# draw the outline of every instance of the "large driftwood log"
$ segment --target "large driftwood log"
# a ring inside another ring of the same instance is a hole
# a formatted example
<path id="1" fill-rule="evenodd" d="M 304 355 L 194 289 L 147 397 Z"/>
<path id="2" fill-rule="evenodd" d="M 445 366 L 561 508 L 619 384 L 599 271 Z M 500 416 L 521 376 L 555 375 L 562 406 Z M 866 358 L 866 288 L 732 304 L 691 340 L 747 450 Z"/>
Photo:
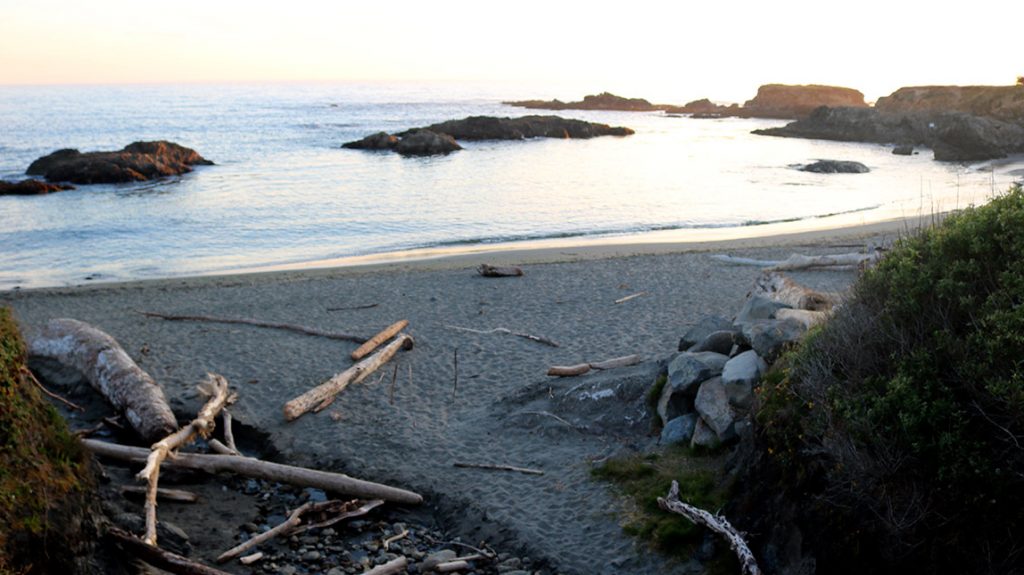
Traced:
<path id="1" fill-rule="evenodd" d="M 385 342 L 393 337 L 408 326 L 408 320 L 401 320 L 394 323 L 372 337 L 350 354 L 353 361 L 358 361 L 372 352 Z"/>
<path id="2" fill-rule="evenodd" d="M 334 332 L 293 324 L 274 322 L 244 318 L 236 318 L 205 316 L 165 314 L 154 312 L 138 311 L 143 315 L 171 321 L 190 321 L 245 325 L 290 331 L 302 334 L 359 343 L 364 343 L 368 339 L 356 335 L 338 332 Z"/>
<path id="3" fill-rule="evenodd" d="M 137 478 L 147 481 L 147 492 L 145 505 L 146 529 L 144 540 L 147 544 L 156 546 L 157 528 L 157 520 L 156 515 L 158 484 L 161 465 L 172 451 L 192 442 L 197 435 L 206 438 L 212 433 L 215 427 L 215 418 L 226 406 L 234 401 L 238 397 L 230 392 L 227 380 L 221 376 L 210 373 L 199 387 L 201 393 L 209 398 L 199 412 L 196 418 L 187 425 L 153 445 L 144 469 L 138 473 Z"/>
<path id="4" fill-rule="evenodd" d="M 818 311 L 830 311 L 839 300 L 839 297 L 835 294 L 819 292 L 806 287 L 779 273 L 773 272 L 764 272 L 756 279 L 751 295 L 759 295 L 778 302 L 786 304 L 796 309 Z"/>
<path id="5" fill-rule="evenodd" d="M 740 562 L 744 575 L 760 575 L 760 571 L 753 554 L 741 533 L 734 528 L 724 516 L 715 515 L 679 500 L 679 487 L 677 482 L 673 481 L 669 492 L 666 497 L 657 499 L 660 508 L 669 512 L 681 515 L 695 524 L 702 525 L 724 537 L 729 543 Z"/>
<path id="6" fill-rule="evenodd" d="M 225 572 L 202 564 L 152 545 L 147 544 L 142 540 L 116 527 L 109 527 L 105 535 L 113 540 L 127 552 L 152 565 L 165 571 L 179 575 L 230 575 Z"/>
<path id="7" fill-rule="evenodd" d="M 410 349 L 413 345 L 413 338 L 403 333 L 377 353 L 363 360 L 341 373 L 336 375 L 326 382 L 289 401 L 284 407 L 284 413 L 286 420 L 291 421 L 301 416 L 333 398 L 350 384 L 360 382 L 393 357 L 401 348 Z"/>
<path id="8" fill-rule="evenodd" d="M 711 255 L 715 260 L 738 265 L 750 265 L 764 268 L 768 271 L 788 271 L 819 268 L 844 269 L 857 269 L 862 266 L 873 263 L 879 259 L 881 252 L 874 250 L 868 253 L 851 253 L 827 255 L 811 255 L 793 254 L 784 260 L 761 260 L 724 255 Z"/>
<path id="9" fill-rule="evenodd" d="M 168 404 L 162 388 L 133 361 L 113 337 L 93 326 L 73 319 L 52 319 L 39 331 L 30 335 L 28 343 L 28 351 L 31 356 L 52 359 L 81 372 L 93 387 L 103 395 L 117 411 L 123 414 L 133 428 L 146 440 L 155 441 L 177 430 L 177 422 Z"/>
<path id="10" fill-rule="evenodd" d="M 423 499 L 419 494 L 398 488 L 353 478 L 343 474 L 309 469 L 264 461 L 244 456 L 184 453 L 178 452 L 174 457 L 163 461 L 164 466 L 201 470 L 210 473 L 229 472 L 253 478 L 280 482 L 305 487 L 312 487 L 335 493 L 370 499 L 379 499 L 405 504 L 421 504 Z M 92 439 L 82 439 L 83 445 L 98 455 L 135 462 L 145 462 L 150 452 L 148 449 L 121 445 Z"/>

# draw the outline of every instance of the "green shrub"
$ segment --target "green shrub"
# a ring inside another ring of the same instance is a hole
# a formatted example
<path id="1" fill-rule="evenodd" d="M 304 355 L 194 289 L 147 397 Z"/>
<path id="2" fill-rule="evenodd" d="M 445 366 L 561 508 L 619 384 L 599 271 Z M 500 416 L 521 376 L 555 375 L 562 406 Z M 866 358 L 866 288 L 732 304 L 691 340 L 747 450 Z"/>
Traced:
<path id="1" fill-rule="evenodd" d="M 799 507 L 794 520 L 815 535 L 809 544 L 817 558 L 819 572 L 915 572 L 954 573 L 1011 572 L 1024 566 L 1024 191 L 1018 186 L 986 205 L 949 216 L 943 223 L 900 242 L 876 267 L 862 275 L 844 308 L 782 361 L 764 385 L 759 402 L 756 461 L 748 473 L 756 491 L 783 491 L 789 503 Z M 752 498 L 748 498 L 744 512 L 753 517 Z"/>

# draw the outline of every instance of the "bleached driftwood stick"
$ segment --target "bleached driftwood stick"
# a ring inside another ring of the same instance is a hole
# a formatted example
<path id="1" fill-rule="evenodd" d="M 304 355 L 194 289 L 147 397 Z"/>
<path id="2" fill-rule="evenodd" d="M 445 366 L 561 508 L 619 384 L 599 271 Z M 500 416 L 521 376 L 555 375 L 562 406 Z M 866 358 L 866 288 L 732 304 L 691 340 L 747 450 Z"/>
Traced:
<path id="1" fill-rule="evenodd" d="M 578 376 L 587 373 L 592 369 L 599 370 L 605 370 L 634 365 L 641 361 L 640 355 L 634 354 L 632 355 L 619 357 L 597 362 L 586 363 L 567 366 L 551 366 L 546 374 L 550 376 L 569 377 Z"/>
<path id="2" fill-rule="evenodd" d="M 613 303 L 616 304 L 620 304 L 642 296 L 647 294 L 646 290 L 641 292 L 635 293 L 615 300 Z"/>
<path id="3" fill-rule="evenodd" d="M 250 555 L 244 556 L 239 558 L 239 562 L 244 565 L 249 565 L 256 562 L 263 558 L 264 554 L 261 552 L 257 552 Z"/>
<path id="4" fill-rule="evenodd" d="M 241 324 L 290 331 L 303 334 L 359 343 L 365 343 L 366 338 L 356 335 L 338 332 L 334 332 L 293 324 L 273 322 L 244 318 L 234 318 L 194 315 L 177 315 L 143 311 L 138 311 L 143 315 L 171 321 L 190 321 L 231 324 Z"/>
<path id="5" fill-rule="evenodd" d="M 818 268 L 845 268 L 856 269 L 863 265 L 875 262 L 880 256 L 880 251 L 872 251 L 868 253 L 859 253 L 855 252 L 842 254 L 809 256 L 800 254 L 793 254 L 784 260 L 762 260 L 724 255 L 711 255 L 714 260 L 737 265 L 747 265 L 761 267 L 771 271 L 788 271 Z"/>
<path id="6" fill-rule="evenodd" d="M 401 532 L 391 537 L 389 537 L 383 540 L 382 545 L 385 551 L 386 552 L 390 550 L 390 545 L 402 539 L 403 539 L 409 535 L 408 529 L 403 529 Z"/>
<path id="7" fill-rule="evenodd" d="M 194 503 L 199 501 L 199 496 L 195 493 L 183 490 L 173 489 L 158 488 L 157 493 L 157 497 L 164 500 L 183 503 Z M 129 495 L 147 495 L 149 489 L 143 486 L 123 485 L 121 489 L 122 494 Z"/>
<path id="8" fill-rule="evenodd" d="M 377 498 L 404 504 L 421 504 L 423 499 L 419 494 L 398 488 L 353 478 L 343 474 L 290 466 L 242 456 L 186 453 L 179 453 L 162 463 L 167 466 L 201 470 L 210 473 L 230 472 L 248 477 L 280 482 L 363 498 Z M 144 448 L 127 446 L 91 439 L 82 439 L 82 444 L 98 455 L 128 461 L 145 461 L 151 451 Z"/>
<path id="9" fill-rule="evenodd" d="M 535 475 L 544 475 L 544 471 L 535 469 L 518 467 L 500 464 L 485 464 L 458 462 L 454 462 L 453 466 L 461 468 L 471 468 L 492 470 L 509 471 Z"/>
<path id="10" fill-rule="evenodd" d="M 157 521 L 156 516 L 158 481 L 161 464 L 171 452 L 191 442 L 197 436 L 208 437 L 215 428 L 215 419 L 222 409 L 235 400 L 237 396 L 230 392 L 227 380 L 220 375 L 209 373 L 206 378 L 199 386 L 200 392 L 209 397 L 195 419 L 184 427 L 153 445 L 145 467 L 137 476 L 140 480 L 146 480 L 148 487 L 145 505 L 146 529 L 144 540 L 147 544 L 156 545 L 156 536 Z"/>
<path id="11" fill-rule="evenodd" d="M 544 337 L 520 332 L 516 332 L 502 327 L 495 328 L 488 330 L 481 330 L 451 325 L 445 325 L 446 328 L 461 331 L 479 334 L 488 334 L 499 333 L 523 338 L 553 347 L 561 347 L 558 343 Z"/>
<path id="12" fill-rule="evenodd" d="M 339 500 L 331 500 L 317 504 L 309 510 L 309 514 L 322 513 L 335 513 L 328 519 L 317 522 L 309 522 L 289 532 L 289 535 L 297 535 L 312 529 L 324 529 L 346 519 L 365 515 L 377 507 L 384 504 L 383 499 L 373 499 L 365 501 L 355 500 L 346 502 Z"/>
<path id="13" fill-rule="evenodd" d="M 213 452 L 223 455 L 238 456 L 243 455 L 238 450 L 232 449 L 223 443 L 216 439 L 211 438 L 207 442 L 208 445 Z"/>
<path id="14" fill-rule="evenodd" d="M 360 382 L 393 357 L 402 348 L 411 349 L 414 344 L 412 337 L 406 334 L 401 334 L 393 341 L 373 355 L 362 360 L 343 372 L 334 376 L 326 382 L 289 401 L 284 407 L 284 415 L 287 421 L 292 421 L 325 402 L 331 400 L 350 384 Z"/>
<path id="15" fill-rule="evenodd" d="M 229 410 L 224 409 L 221 414 L 223 426 L 223 434 L 225 441 L 227 447 L 236 453 L 239 453 L 233 435 L 233 419 Z"/>
<path id="16" fill-rule="evenodd" d="M 116 527 L 110 526 L 106 532 L 106 536 L 112 539 L 127 552 L 152 565 L 171 573 L 182 575 L 230 575 L 225 572 L 194 561 L 152 545 L 146 543 L 140 539 Z"/>
<path id="17" fill-rule="evenodd" d="M 113 337 L 93 326 L 73 319 L 52 319 L 40 330 L 28 337 L 28 352 L 30 356 L 52 359 L 80 371 L 94 388 L 101 393 L 116 410 L 124 415 L 132 427 L 147 441 L 155 441 L 177 430 L 177 422 L 159 385 L 133 361 Z"/>
<path id="18" fill-rule="evenodd" d="M 392 575 L 404 571 L 409 563 L 405 556 L 391 560 L 384 564 L 375 567 L 363 573 L 362 575 Z"/>
<path id="19" fill-rule="evenodd" d="M 745 575 L 760 575 L 759 568 L 752 552 L 741 534 L 722 515 L 715 515 L 681 501 L 678 496 L 679 492 L 678 482 L 673 481 L 669 492 L 665 498 L 659 497 L 657 501 L 660 508 L 666 511 L 681 515 L 695 524 L 702 525 L 726 538 L 740 562 L 742 570 Z"/>
<path id="20" fill-rule="evenodd" d="M 759 295 L 788 305 L 796 309 L 819 311 L 829 311 L 839 300 L 838 295 L 815 291 L 797 283 L 788 277 L 776 272 L 764 272 L 756 279 L 751 295 Z"/>
<path id="21" fill-rule="evenodd" d="M 250 549 L 256 546 L 296 527 L 302 522 L 301 515 L 314 504 L 312 502 L 307 502 L 292 511 L 287 519 L 283 522 L 265 532 L 256 535 L 233 548 L 223 553 L 216 558 L 216 563 L 223 563 L 241 555 Z"/>
<path id="22" fill-rule="evenodd" d="M 358 361 L 372 352 L 385 342 L 393 337 L 408 326 L 408 320 L 401 320 L 394 323 L 372 337 L 350 354 L 353 361 Z"/>
<path id="23" fill-rule="evenodd" d="M 480 264 L 477 269 L 479 274 L 484 277 L 518 277 L 523 275 L 523 272 L 521 268 L 512 266 L 507 267 L 493 266 L 486 264 Z"/>

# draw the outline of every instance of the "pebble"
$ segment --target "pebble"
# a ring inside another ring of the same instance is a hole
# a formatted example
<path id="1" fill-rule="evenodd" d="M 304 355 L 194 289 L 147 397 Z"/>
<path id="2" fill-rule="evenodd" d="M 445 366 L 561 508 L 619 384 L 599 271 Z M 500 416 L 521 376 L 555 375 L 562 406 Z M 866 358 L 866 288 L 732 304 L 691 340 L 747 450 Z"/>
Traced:
<path id="1" fill-rule="evenodd" d="M 305 562 L 311 562 L 318 561 L 322 555 L 319 551 L 314 550 L 307 552 L 302 555 L 302 560 Z"/>

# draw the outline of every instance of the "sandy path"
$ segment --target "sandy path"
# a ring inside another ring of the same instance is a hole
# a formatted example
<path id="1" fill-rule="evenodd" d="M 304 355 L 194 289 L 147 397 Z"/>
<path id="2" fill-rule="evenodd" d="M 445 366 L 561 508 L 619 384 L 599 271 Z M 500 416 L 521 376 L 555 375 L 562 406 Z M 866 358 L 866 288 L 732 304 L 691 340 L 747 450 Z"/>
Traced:
<path id="1" fill-rule="evenodd" d="M 522 278 L 484 279 L 467 267 L 428 269 L 402 267 L 372 271 L 299 272 L 77 288 L 0 293 L 0 304 L 11 304 L 22 324 L 33 325 L 52 317 L 74 317 L 106 329 L 165 387 L 176 409 L 191 413 L 200 405 L 192 388 L 207 370 L 225 374 L 242 396 L 234 411 L 238 419 L 269 434 L 274 446 L 290 459 L 422 491 L 441 516 L 468 539 L 519 548 L 564 573 L 667 573 L 673 565 L 623 534 L 615 514 L 621 504 L 607 486 L 589 479 L 590 462 L 625 448 L 648 446 L 655 440 L 640 433 L 650 423 L 639 420 L 632 426 L 604 426 L 580 433 L 551 418 L 517 413 L 541 405 L 552 405 L 580 380 L 552 380 L 543 375 L 547 367 L 638 353 L 650 362 L 614 375 L 641 391 L 655 363 L 671 355 L 685 326 L 705 314 L 734 315 L 758 271 L 714 262 L 703 252 L 528 265 Z M 281 411 L 284 402 L 347 367 L 355 344 L 247 326 L 162 321 L 144 317 L 133 310 L 259 318 L 369 335 L 399 318 L 409 319 L 417 347 L 399 356 L 393 405 L 389 399 L 392 367 L 345 391 L 328 410 L 285 425 Z M 474 334 L 445 328 L 448 324 L 483 329 L 502 327 L 544 336 L 561 343 L 560 349 L 501 334 Z M 503 463 L 545 470 L 544 476 L 453 468 L 454 461 Z M 737 255 L 780 258 L 792 252 L 849 251 L 817 247 L 734 249 Z M 812 273 L 797 277 L 824 289 L 842 288 L 853 277 L 847 273 Z M 453 399 L 453 352 L 459 350 L 459 385 Z M 371 309 L 328 312 L 326 308 L 379 303 Z M 642 290 L 647 294 L 616 306 L 614 300 Z"/>

